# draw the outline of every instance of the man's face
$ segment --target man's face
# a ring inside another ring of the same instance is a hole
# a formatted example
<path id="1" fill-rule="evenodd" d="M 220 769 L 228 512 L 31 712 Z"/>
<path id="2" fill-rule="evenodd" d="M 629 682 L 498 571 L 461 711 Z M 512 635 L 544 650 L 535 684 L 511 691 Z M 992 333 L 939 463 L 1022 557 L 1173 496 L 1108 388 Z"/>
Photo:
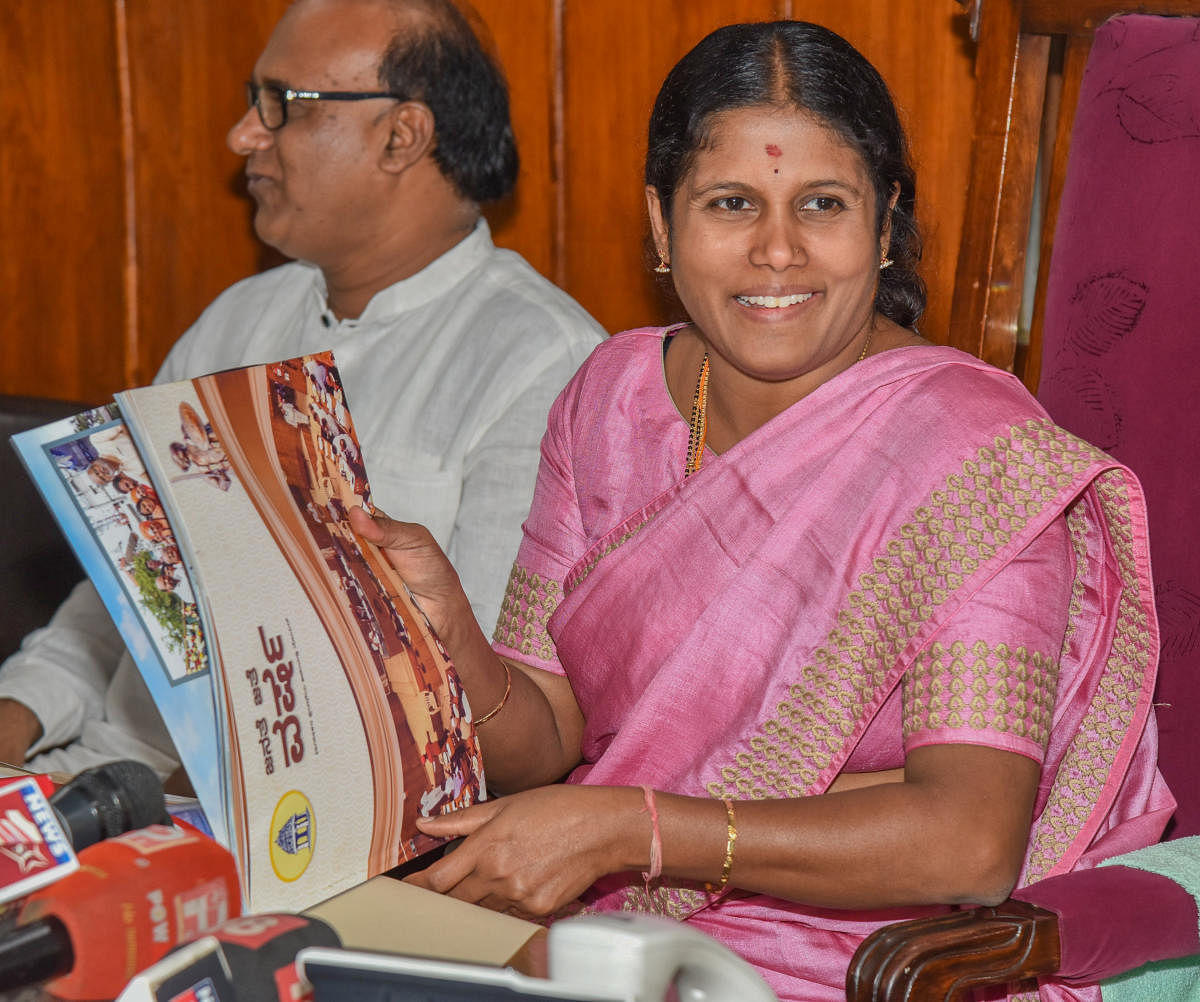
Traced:
<path id="1" fill-rule="evenodd" d="M 382 223 L 388 176 L 378 168 L 390 134 L 390 113 L 397 104 L 390 98 L 355 102 L 298 100 L 289 102 L 286 125 L 275 131 L 266 130 L 253 107 L 231 129 L 226 140 L 233 151 L 246 157 L 247 187 L 257 206 L 254 224 L 259 238 L 288 256 L 335 268 L 349 256 L 362 251 Z M 384 5 L 343 0 L 301 0 L 280 21 L 254 69 L 253 82 L 301 90 L 381 91 L 377 73 L 382 53 L 397 24 Z"/>

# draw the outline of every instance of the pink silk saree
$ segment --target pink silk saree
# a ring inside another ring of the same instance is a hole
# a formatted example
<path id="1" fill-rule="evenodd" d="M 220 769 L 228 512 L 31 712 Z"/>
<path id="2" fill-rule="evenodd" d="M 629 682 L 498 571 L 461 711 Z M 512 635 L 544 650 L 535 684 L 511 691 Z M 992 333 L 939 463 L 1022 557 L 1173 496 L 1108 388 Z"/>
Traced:
<path id="1" fill-rule="evenodd" d="M 640 786 L 693 795 L 742 799 L 820 795 L 851 760 L 853 772 L 902 764 L 904 747 L 932 741 L 967 741 L 1014 750 L 1043 762 L 1043 777 L 1021 882 L 1038 880 L 1157 840 L 1174 804 L 1155 768 L 1156 739 L 1150 702 L 1158 653 L 1143 504 L 1137 479 L 1109 457 L 1056 427 L 1014 378 L 949 348 L 904 348 L 882 353 L 852 367 L 683 481 L 687 428 L 664 388 L 661 329 L 620 334 L 599 347 L 555 404 L 545 440 L 538 487 L 495 637 L 497 651 L 569 677 L 586 720 L 582 761 L 570 782 Z M 602 880 L 588 896 L 593 908 L 647 910 L 689 921 L 748 958 L 784 999 L 844 999 L 844 971 L 858 942 L 881 923 L 930 912 L 929 908 L 870 913 L 817 909 L 760 894 L 709 895 L 697 886 L 664 879 L 648 889 L 636 873 Z M 1036 622 L 1040 589 L 1061 590 L 1057 627 Z M 1057 586 L 1029 554 L 1060 554 Z"/>

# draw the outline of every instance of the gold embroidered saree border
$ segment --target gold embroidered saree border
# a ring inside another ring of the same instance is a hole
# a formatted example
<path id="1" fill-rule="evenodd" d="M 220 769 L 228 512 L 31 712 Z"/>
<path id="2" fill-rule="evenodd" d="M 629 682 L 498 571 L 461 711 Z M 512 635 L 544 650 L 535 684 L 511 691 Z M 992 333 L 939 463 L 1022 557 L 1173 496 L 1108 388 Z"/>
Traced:
<path id="1" fill-rule="evenodd" d="M 894 683 L 898 662 L 911 641 L 969 578 L 1077 481 L 1104 454 L 1043 419 L 1032 419 L 980 449 L 914 509 L 911 519 L 900 526 L 850 592 L 824 643 L 799 670 L 800 679 L 733 760 L 720 767 L 720 778 L 707 786 L 711 796 L 750 799 L 799 796 L 820 791 L 873 703 L 880 702 Z"/>
<path id="2" fill-rule="evenodd" d="M 1032 419 L 980 449 L 926 498 L 879 552 L 846 599 L 823 643 L 798 670 L 799 679 L 731 760 L 718 765 L 720 778 L 707 785 L 709 796 L 748 799 L 798 796 L 818 792 L 833 777 L 871 705 L 881 702 L 893 685 L 906 648 L 974 573 L 1005 548 L 1051 505 L 1063 506 L 1085 472 L 1111 462 L 1102 452 L 1042 419 Z M 1058 772 L 1050 800 L 1033 833 L 1025 882 L 1045 875 L 1074 846 L 1088 824 L 1136 712 L 1128 694 L 1141 690 L 1153 648 L 1133 555 L 1134 541 L 1123 470 L 1108 468 L 1095 479 L 1095 491 L 1108 524 L 1124 585 L 1114 643 L 1090 708 Z M 621 893 L 622 908 L 685 918 L 716 900 L 703 892 L 665 880 L 651 889 L 633 883 Z M 578 579 L 650 521 L 644 512 L 639 522 L 612 536 L 584 566 Z M 1085 554 L 1085 516 L 1070 510 L 1068 520 L 1077 556 Z M 1073 585 L 1069 637 L 1083 608 L 1082 581 Z"/>
<path id="3" fill-rule="evenodd" d="M 1151 617 L 1140 588 L 1127 480 L 1123 469 L 1110 469 L 1100 474 L 1093 482 L 1121 579 L 1121 589 L 1113 638 L 1102 674 L 1086 712 L 1059 767 L 1049 798 L 1034 830 L 1022 883 L 1030 883 L 1052 875 L 1083 835 L 1090 836 L 1100 820 L 1092 816 L 1114 770 L 1137 711 L 1150 696 L 1146 691 L 1146 675 L 1154 670 L 1155 645 Z"/>

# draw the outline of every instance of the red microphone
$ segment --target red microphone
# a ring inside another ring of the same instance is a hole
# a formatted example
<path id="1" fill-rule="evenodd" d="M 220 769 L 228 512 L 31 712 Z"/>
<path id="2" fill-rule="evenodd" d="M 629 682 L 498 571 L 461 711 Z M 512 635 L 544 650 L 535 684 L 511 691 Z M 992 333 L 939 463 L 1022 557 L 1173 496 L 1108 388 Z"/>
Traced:
<path id="1" fill-rule="evenodd" d="M 312 999 L 311 987 L 301 979 L 295 964 L 297 952 L 309 946 L 340 947 L 340 938 L 330 926 L 315 917 L 277 913 L 261 913 L 234 918 L 194 942 L 183 945 L 133 978 L 116 1002 L 174 1002 L 200 1000 L 207 1002 L 304 1002 Z"/>
<path id="2" fill-rule="evenodd" d="M 197 832 L 161 825 L 151 826 L 97 843 L 79 853 L 80 869 L 30 896 L 21 911 L 17 927 L 0 938 L 0 991 L 30 985 L 53 977 L 46 989 L 61 998 L 79 1000 L 115 997 L 134 974 L 160 959 L 175 945 L 195 938 L 240 914 L 241 901 L 235 861 L 229 851 Z"/>
<path id="3" fill-rule="evenodd" d="M 54 792 L 48 777 L 29 776 L 16 779 L 11 782 L 0 781 L 0 911 L 5 911 L 5 903 L 17 900 L 75 871 L 78 865 L 72 845 L 47 798 Z"/>
<path id="4" fill-rule="evenodd" d="M 9 783 L 0 781 L 0 904 L 14 901 L 73 872 L 77 867 L 75 853 L 103 839 L 168 820 L 161 782 L 151 768 L 140 762 L 127 760 L 108 763 L 83 771 L 56 791 L 48 775 L 23 776 Z"/>

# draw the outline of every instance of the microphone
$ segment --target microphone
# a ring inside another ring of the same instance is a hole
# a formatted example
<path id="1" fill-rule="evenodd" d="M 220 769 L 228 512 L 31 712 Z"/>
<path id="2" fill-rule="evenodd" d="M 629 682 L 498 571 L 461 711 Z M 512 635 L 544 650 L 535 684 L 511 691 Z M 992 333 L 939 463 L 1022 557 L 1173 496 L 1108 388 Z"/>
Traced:
<path id="1" fill-rule="evenodd" d="M 82 1000 L 115 997 L 135 973 L 162 958 L 171 947 L 201 935 L 240 913 L 241 903 L 235 858 L 216 842 L 196 832 L 157 824 L 98 842 L 79 853 L 80 869 L 31 895 L 22 907 L 16 928 L 0 937 L 0 992 L 51 979 L 46 990 L 64 999 Z"/>
<path id="2" fill-rule="evenodd" d="M 105 839 L 153 824 L 170 824 L 162 784 L 153 770 L 140 761 L 121 760 L 90 768 L 78 774 L 50 797 L 49 803 L 54 810 L 68 840 L 77 852 Z"/>
<path id="3" fill-rule="evenodd" d="M 268 913 L 247 915 L 227 921 L 201 939 L 178 948 L 133 978 L 116 1002 L 168 1002 L 180 999 L 203 999 L 207 1002 L 300 1002 L 311 997 L 311 988 L 301 979 L 295 963 L 297 952 L 308 946 L 341 947 L 339 936 L 327 923 L 313 917 L 290 914 Z"/>
<path id="4" fill-rule="evenodd" d="M 149 765 L 125 759 L 83 771 L 55 792 L 49 776 L 27 776 L 0 788 L 0 906 L 16 900 L 76 870 L 76 852 L 107 838 L 154 823 L 170 823 L 161 782 Z"/>

